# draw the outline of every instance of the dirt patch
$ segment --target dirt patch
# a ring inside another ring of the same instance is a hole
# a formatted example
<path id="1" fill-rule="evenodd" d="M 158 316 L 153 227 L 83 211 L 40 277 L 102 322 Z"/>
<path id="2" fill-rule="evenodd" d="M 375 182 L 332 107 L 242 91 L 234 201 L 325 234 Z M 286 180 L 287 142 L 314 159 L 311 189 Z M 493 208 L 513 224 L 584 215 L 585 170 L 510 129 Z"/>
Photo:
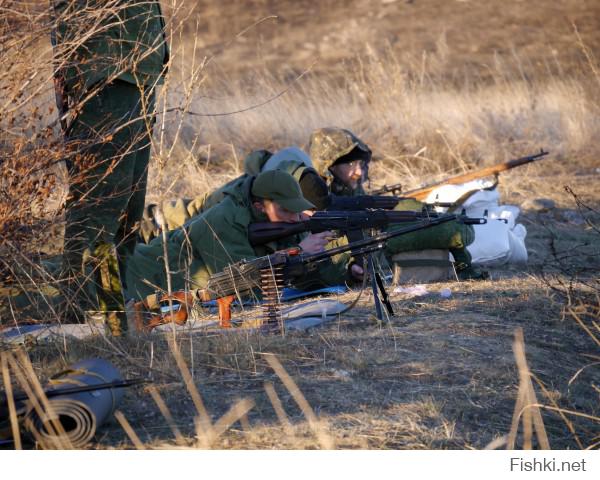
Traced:
<path id="1" fill-rule="evenodd" d="M 490 73 L 499 57 L 517 54 L 525 60 L 520 66 L 524 75 L 537 75 L 554 62 L 559 62 L 566 71 L 580 67 L 583 54 L 574 35 L 574 24 L 593 51 L 600 44 L 598 4 L 573 0 L 562 0 L 553 2 L 509 0 L 502 2 L 421 0 L 388 2 L 360 0 L 345 2 L 330 0 L 316 3 L 307 1 L 281 2 L 252 1 L 244 3 L 244 8 L 237 2 L 226 3 L 204 0 L 196 2 L 186 24 L 188 33 L 195 33 L 195 20 L 199 20 L 199 31 L 194 35 L 207 55 L 215 55 L 215 72 L 224 70 L 239 75 L 262 66 L 273 72 L 305 69 L 317 58 L 316 71 L 332 72 L 354 55 L 365 55 L 370 52 L 391 49 L 417 69 L 424 61 L 437 63 L 446 76 L 460 82 L 467 76 L 492 78 Z M 256 21 L 277 15 L 249 29 Z M 244 31 L 243 35 L 229 43 L 235 34 Z"/>

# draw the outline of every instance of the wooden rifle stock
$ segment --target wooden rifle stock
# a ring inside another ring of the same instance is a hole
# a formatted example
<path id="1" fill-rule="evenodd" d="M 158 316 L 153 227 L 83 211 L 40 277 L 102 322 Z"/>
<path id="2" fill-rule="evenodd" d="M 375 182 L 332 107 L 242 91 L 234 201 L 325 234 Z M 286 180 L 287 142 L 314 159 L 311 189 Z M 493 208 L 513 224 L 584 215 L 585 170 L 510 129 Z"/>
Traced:
<path id="1" fill-rule="evenodd" d="M 535 161 L 549 153 L 541 149 L 538 154 L 523 157 L 480 169 L 453 177 L 437 182 L 426 185 L 409 191 L 403 192 L 403 196 L 413 198 L 420 201 L 425 200 L 432 190 L 443 185 L 454 185 L 466 183 L 475 180 L 498 174 L 507 170 Z"/>
<path id="2" fill-rule="evenodd" d="M 149 332 L 160 325 L 173 322 L 178 325 L 184 325 L 188 317 L 188 305 L 192 303 L 194 298 L 190 292 L 178 291 L 170 295 L 166 294 L 162 295 L 150 295 L 143 300 L 134 304 L 134 317 L 136 330 L 142 332 Z M 158 313 L 152 313 L 146 322 L 147 312 L 157 312 Z"/>

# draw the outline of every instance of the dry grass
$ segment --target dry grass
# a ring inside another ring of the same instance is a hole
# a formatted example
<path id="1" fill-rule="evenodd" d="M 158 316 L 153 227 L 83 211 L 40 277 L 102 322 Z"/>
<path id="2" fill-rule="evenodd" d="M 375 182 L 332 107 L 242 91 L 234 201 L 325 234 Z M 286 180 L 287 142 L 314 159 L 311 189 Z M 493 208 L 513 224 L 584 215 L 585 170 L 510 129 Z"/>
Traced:
<path id="1" fill-rule="evenodd" d="M 234 177 L 239 171 L 239 159 L 253 148 L 266 147 L 276 149 L 291 143 L 306 147 L 311 131 L 323 125 L 342 125 L 356 132 L 374 147 L 376 158 L 382 160 L 372 169 L 375 183 L 391 177 L 402 179 L 410 187 L 428 175 L 441 176 L 443 172 L 460 171 L 468 165 L 488 164 L 535 151 L 541 146 L 550 150 L 556 158 L 566 159 L 587 149 L 599 133 L 598 113 L 594 104 L 589 101 L 581 84 L 575 79 L 544 79 L 540 85 L 517 80 L 495 86 L 479 85 L 441 91 L 428 85 L 413 84 L 402 76 L 402 71 L 395 59 L 375 57 L 364 59 L 364 72 L 351 71 L 342 87 L 328 77 L 310 76 L 302 80 L 301 87 L 293 88 L 277 100 L 242 114 L 220 117 L 192 117 L 185 120 L 185 128 L 178 147 L 186 152 L 195 149 L 188 157 L 194 161 L 179 173 L 178 190 L 189 195 L 205 188 L 208 179 L 210 189 L 223 180 L 222 176 L 211 181 L 196 170 L 210 164 Z M 189 109 L 195 112 L 235 111 L 255 103 L 241 85 L 225 98 L 210 102 L 204 99 L 193 102 Z M 284 84 L 261 76 L 263 83 L 259 89 L 265 98 L 287 88 Z M 245 149 L 241 152 L 232 147 L 239 145 Z M 219 90 L 237 88 L 230 84 Z M 168 188 L 164 181 L 160 185 Z"/>
<path id="2" fill-rule="evenodd" d="M 598 370 L 592 368 L 594 349 L 586 336 L 578 331 L 574 322 L 560 317 L 562 304 L 532 276 L 520 274 L 491 282 L 431 285 L 432 295 L 412 300 L 393 295 L 394 306 L 401 315 L 387 324 L 376 324 L 368 298 L 346 316 L 326 328 L 307 334 L 290 334 L 284 338 L 247 334 L 201 336 L 177 335 L 178 348 L 186 364 L 194 367 L 192 380 L 214 426 L 241 398 L 255 405 L 239 421 L 206 444 L 197 443 L 204 438 L 197 433 L 197 408 L 174 357 L 170 334 L 101 342 L 96 340 L 40 345 L 28 352 L 40 374 L 55 371 L 67 362 L 86 356 L 103 356 L 131 376 L 151 372 L 156 388 L 169 410 L 169 422 L 147 391 L 129 391 L 120 408 L 146 448 L 182 445 L 221 448 L 317 448 L 334 443 L 339 448 L 485 448 L 491 441 L 509 434 L 520 379 L 511 350 L 514 327 L 524 329 L 529 369 L 546 387 L 541 393 L 536 384 L 540 404 L 576 415 L 542 408 L 542 416 L 552 448 L 584 448 L 593 444 L 598 425 L 598 401 L 592 386 L 599 384 Z M 114 423 L 103 428 L 95 447 L 132 445 L 127 435 Z M 265 354 L 276 355 L 314 412 L 310 413 L 286 375 L 271 367 Z M 282 422 L 268 391 L 272 383 L 288 422 Z M 453 297 L 446 301 L 433 293 L 444 286 L 452 289 Z M 327 423 L 327 444 L 314 427 L 316 421 Z M 523 446 L 521 434 L 516 445 Z"/>
<path id="3" fill-rule="evenodd" d="M 166 118 L 175 158 L 165 175 L 153 175 L 156 195 L 193 194 L 215 186 L 239 172 L 241 158 L 254 148 L 279 148 L 291 144 L 306 146 L 311 131 L 324 125 L 338 125 L 352 129 L 373 146 L 375 157 L 383 162 L 371 170 L 375 182 L 395 177 L 412 186 L 429 176 L 516 156 L 545 146 L 560 160 L 578 157 L 578 168 L 596 166 L 594 139 L 598 133 L 597 59 L 593 55 L 598 39 L 589 7 L 567 1 L 551 8 L 542 3 L 525 9 L 516 1 L 490 20 L 490 6 L 420 1 L 418 6 L 366 6 L 357 1 L 352 8 L 359 23 L 367 23 L 373 30 L 335 22 L 337 10 L 330 5 L 317 7 L 300 2 L 270 10 L 258 1 L 243 13 L 236 10 L 236 4 L 217 8 L 209 2 L 200 2 L 195 13 L 213 19 L 209 31 L 195 30 L 192 20 L 186 23 L 194 43 L 183 36 L 178 44 L 189 53 L 200 44 L 207 53 L 203 80 L 190 100 L 188 85 L 189 67 L 174 61 L 168 104 L 175 109 L 179 104 L 186 113 L 171 112 Z M 519 31 L 503 47 L 477 29 L 493 23 L 496 38 L 505 28 Z M 212 36 L 222 25 L 227 33 L 231 28 L 214 17 L 216 11 L 230 19 L 234 9 L 234 22 L 244 34 L 238 37 L 225 33 L 219 38 Z M 446 29 L 429 29 L 438 15 L 444 8 Z M 557 8 L 569 13 L 569 19 L 561 22 L 554 17 Z M 547 28 L 534 33 L 528 24 L 550 23 Z M 312 49 L 305 45 L 307 29 L 311 32 Z M 513 42 L 524 42 L 527 37 L 528 48 L 518 48 Z M 397 33 L 394 21 L 402 24 L 402 35 Z M 267 17 L 272 13 L 281 15 L 280 20 Z M 515 16 L 521 20 L 514 28 Z"/>
<path id="4" fill-rule="evenodd" d="M 526 360 L 551 448 L 597 448 L 599 440 L 598 271 L 600 264 L 597 229 L 599 217 L 597 136 L 600 132 L 598 85 L 598 7 L 589 2 L 439 2 L 352 2 L 352 12 L 341 25 L 342 2 L 264 2 L 203 2 L 169 2 L 173 52 L 170 76 L 157 101 L 160 114 L 155 130 L 149 200 L 200 194 L 239 174 L 243 156 L 254 148 L 278 148 L 292 144 L 306 146 L 312 129 L 333 124 L 352 129 L 372 145 L 377 161 L 372 170 L 374 184 L 400 180 L 409 187 L 436 176 L 546 148 L 553 157 L 502 176 L 501 191 L 507 203 L 523 206 L 531 262 L 526 269 L 497 269 L 491 282 L 431 285 L 432 293 L 446 286 L 454 291 L 451 300 L 433 294 L 416 300 L 392 296 L 398 316 L 385 324 L 376 323 L 367 294 L 351 312 L 326 328 L 283 338 L 244 333 L 209 336 L 159 334 L 122 339 L 98 339 L 31 345 L 28 354 L 36 374 L 42 379 L 83 357 L 101 356 L 115 363 L 127 375 L 153 375 L 154 391 L 135 388 L 127 393 L 116 420 L 103 428 L 92 448 L 323 448 L 481 448 L 504 445 L 510 430 L 520 385 L 527 383 L 521 355 L 520 377 L 511 348 L 516 327 L 524 330 Z M 42 251 L 60 251 L 60 207 L 65 191 L 57 186 L 41 194 L 44 209 L 29 209 L 30 198 L 41 198 L 33 183 L 16 195 L 9 165 L 24 169 L 31 158 L 60 185 L 65 180 L 62 164 L 52 168 L 42 162 L 61 154 L 51 82 L 50 24 L 44 2 L 22 3 L 16 20 L 10 7 L 17 2 L 0 2 L 0 56 L 5 67 L 0 77 L 0 139 L 1 161 L 0 246 L 5 249 L 7 220 L 26 225 L 45 241 L 43 247 L 26 237 L 2 260 L 13 268 Z M 576 200 L 561 187 L 568 184 L 591 209 L 582 212 L 592 225 L 580 222 Z M 553 199 L 557 208 L 538 212 L 526 202 L 533 197 Z M 515 439 L 517 447 L 537 446 L 528 425 Z M 57 230 L 55 245 L 48 247 L 49 228 Z M 282 368 L 266 359 L 278 357 Z M 232 115 L 205 115 L 244 110 Z M 21 318 L 13 311 L 10 322 Z"/>

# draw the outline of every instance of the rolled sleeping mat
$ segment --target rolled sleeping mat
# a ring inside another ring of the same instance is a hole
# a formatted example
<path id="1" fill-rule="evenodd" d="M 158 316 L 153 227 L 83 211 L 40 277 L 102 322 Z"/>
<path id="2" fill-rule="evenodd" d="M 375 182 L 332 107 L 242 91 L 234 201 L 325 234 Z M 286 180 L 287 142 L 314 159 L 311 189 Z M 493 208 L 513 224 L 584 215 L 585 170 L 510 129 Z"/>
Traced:
<path id="1" fill-rule="evenodd" d="M 64 429 L 68 441 L 75 447 L 81 447 L 87 444 L 94 436 L 97 430 L 108 418 L 114 412 L 124 393 L 124 388 L 105 388 L 105 389 L 54 396 L 48 399 L 54 414 Z M 109 362 L 103 359 L 87 359 L 74 364 L 65 371 L 53 376 L 46 388 L 47 392 L 55 392 L 60 390 L 77 386 L 91 386 L 105 383 L 123 381 L 119 371 Z M 35 429 L 45 440 L 51 440 L 55 435 L 50 423 L 52 419 L 46 411 L 41 418 L 32 407 L 25 417 L 24 425 L 27 430 Z"/>

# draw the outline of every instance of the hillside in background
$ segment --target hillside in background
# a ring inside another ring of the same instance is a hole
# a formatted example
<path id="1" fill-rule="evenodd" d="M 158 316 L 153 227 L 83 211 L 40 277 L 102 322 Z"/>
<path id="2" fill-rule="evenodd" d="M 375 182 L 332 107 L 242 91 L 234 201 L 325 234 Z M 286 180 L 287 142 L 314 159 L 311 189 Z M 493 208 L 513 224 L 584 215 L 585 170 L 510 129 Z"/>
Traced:
<path id="1" fill-rule="evenodd" d="M 185 19 L 186 34 L 193 37 L 204 55 L 216 56 L 214 63 L 234 77 L 240 76 L 249 70 L 265 67 L 274 73 L 290 69 L 302 71 L 315 61 L 314 71 L 340 74 L 343 64 L 351 58 L 389 50 L 404 62 L 407 69 L 434 61 L 445 77 L 454 79 L 459 86 L 465 81 L 486 78 L 490 80 L 497 61 L 520 60 L 521 73 L 526 76 L 546 75 L 560 64 L 563 73 L 569 74 L 581 68 L 585 59 L 574 32 L 575 25 L 590 49 L 595 52 L 600 45 L 600 4 L 592 1 L 568 0 L 546 1 L 498 0 L 413 0 L 295 1 L 232 1 L 222 2 L 207 0 L 186 3 L 179 18 Z"/>
<path id="2" fill-rule="evenodd" d="M 385 169 L 373 169 L 374 182 L 385 176 L 398 176 L 410 186 L 424 181 L 423 175 L 438 176 L 470 166 L 492 163 L 547 147 L 562 160 L 577 154 L 579 168 L 593 168 L 597 152 L 599 87 L 598 64 L 594 54 L 600 45 L 600 4 L 572 0 L 556 1 L 383 1 L 267 2 L 184 2 L 170 16 L 177 33 L 173 38 L 173 62 L 166 104 L 173 109 L 164 118 L 170 156 L 176 159 L 177 170 L 170 169 L 164 157 L 160 165 L 167 170 L 164 183 L 160 173 L 152 177 L 158 196 L 189 195 L 238 173 L 243 156 L 257 148 L 277 149 L 294 143 L 306 148 L 311 130 L 328 125 L 348 127 L 372 145 L 376 160 L 384 160 Z M 206 167 L 214 173 L 208 178 L 202 174 Z M 173 186 L 173 176 L 182 180 Z"/>

